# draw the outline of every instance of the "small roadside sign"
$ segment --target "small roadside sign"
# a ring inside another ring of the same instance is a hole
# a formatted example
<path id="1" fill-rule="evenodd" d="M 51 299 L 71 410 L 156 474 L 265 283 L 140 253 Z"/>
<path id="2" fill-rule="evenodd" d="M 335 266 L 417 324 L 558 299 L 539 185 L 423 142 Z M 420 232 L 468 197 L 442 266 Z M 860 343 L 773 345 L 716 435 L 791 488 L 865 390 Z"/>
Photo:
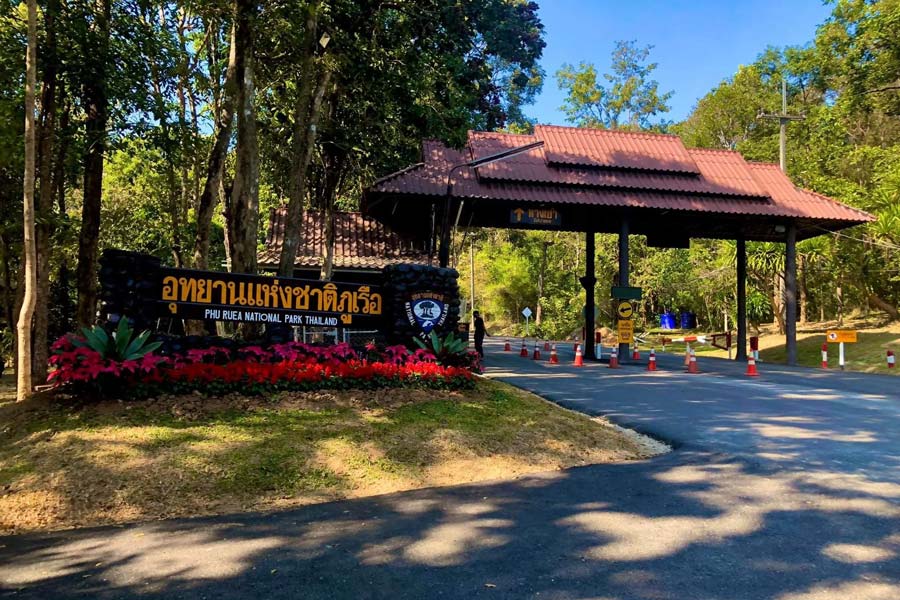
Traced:
<path id="1" fill-rule="evenodd" d="M 622 319 L 617 321 L 617 327 L 618 343 L 623 344 L 634 344 L 634 321 Z"/>
<path id="2" fill-rule="evenodd" d="M 533 314 L 530 308 L 529 307 L 525 307 L 522 312 L 522 315 L 527 319 L 529 319 L 532 315 Z"/>
<path id="3" fill-rule="evenodd" d="M 617 312 L 620 319 L 630 319 L 633 315 L 634 311 L 634 307 L 630 301 L 623 301 L 618 304 Z"/>
<path id="4" fill-rule="evenodd" d="M 615 299 L 626 300 L 640 300 L 642 297 L 642 288 L 638 287 L 613 286 L 611 289 L 611 297 Z"/>
<path id="5" fill-rule="evenodd" d="M 828 330 L 826 333 L 826 338 L 828 343 L 857 343 L 857 331 L 853 330 Z"/>

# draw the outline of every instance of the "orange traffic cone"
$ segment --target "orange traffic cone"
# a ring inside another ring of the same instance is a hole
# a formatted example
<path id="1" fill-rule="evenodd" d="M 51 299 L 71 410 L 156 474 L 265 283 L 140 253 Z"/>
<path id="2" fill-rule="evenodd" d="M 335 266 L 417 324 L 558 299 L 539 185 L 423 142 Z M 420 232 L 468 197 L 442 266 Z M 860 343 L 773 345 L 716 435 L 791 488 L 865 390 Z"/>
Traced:
<path id="1" fill-rule="evenodd" d="M 520 352 L 520 356 L 523 357 L 527 358 L 529 355 L 527 348 L 525 339 L 523 338 L 521 347 Z"/>
<path id="2" fill-rule="evenodd" d="M 640 356 L 639 347 L 637 341 L 634 342 L 632 359 L 635 360 L 640 360 Z"/>
<path id="3" fill-rule="evenodd" d="M 559 360 L 557 352 L 556 345 L 555 344 L 551 346 L 551 347 L 549 364 L 559 364 Z"/>
<path id="4" fill-rule="evenodd" d="M 754 377 L 759 376 L 759 374 L 757 370 L 755 357 L 751 354 L 748 358 L 747 368 L 746 375 Z"/>
<path id="5" fill-rule="evenodd" d="M 543 350 L 546 351 L 550 351 L 551 349 L 551 345 L 549 341 L 545 341 L 544 344 Z"/>
<path id="6" fill-rule="evenodd" d="M 537 341 L 536 341 L 534 346 L 533 357 L 532 355 L 533 360 L 540 360 L 541 356 Z"/>
<path id="7" fill-rule="evenodd" d="M 508 339 L 507 341 L 506 339 L 504 347 L 504 351 L 508 352 L 511 351 L 511 345 Z"/>
<path id="8" fill-rule="evenodd" d="M 699 370 L 697 365 L 696 354 L 694 350 L 692 349 L 689 356 L 688 373 L 694 374 L 698 374 Z"/>
<path id="9" fill-rule="evenodd" d="M 582 367 L 584 363 L 583 362 L 583 356 L 581 346 L 580 344 L 576 344 L 576 347 L 574 365 L 576 367 Z"/>
<path id="10" fill-rule="evenodd" d="M 648 366 L 647 371 L 656 371 L 657 369 L 656 360 L 655 349 L 651 348 L 648 361 Z"/>
<path id="11" fill-rule="evenodd" d="M 616 369 L 620 367 L 619 366 L 617 351 L 614 346 L 611 356 L 608 367 L 612 369 Z"/>

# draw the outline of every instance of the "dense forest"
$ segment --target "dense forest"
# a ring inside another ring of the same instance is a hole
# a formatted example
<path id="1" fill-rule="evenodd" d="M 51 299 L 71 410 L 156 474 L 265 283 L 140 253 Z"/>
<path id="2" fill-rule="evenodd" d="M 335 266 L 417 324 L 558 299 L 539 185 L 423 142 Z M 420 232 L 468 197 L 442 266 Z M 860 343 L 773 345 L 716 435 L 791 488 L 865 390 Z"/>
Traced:
<path id="1" fill-rule="evenodd" d="M 142 0 L 50 0 L 22 3 L 5 0 L 0 11 L 0 234 L 0 303 L 5 357 L 11 354 L 13 332 L 25 295 L 23 195 L 34 208 L 36 257 L 33 362 L 36 382 L 45 377 L 48 340 L 92 321 L 96 309 L 98 253 L 109 246 L 152 253 L 173 265 L 255 272 L 257 247 L 265 235 L 259 219 L 272 206 L 286 204 L 289 224 L 297 222 L 304 206 L 324 211 L 357 206 L 361 189 L 376 177 L 415 162 L 422 137 L 439 138 L 459 146 L 470 128 L 491 129 L 525 122 L 522 111 L 540 88 L 543 32 L 535 3 L 503 0 L 401 0 L 390 2 L 359 0 L 154 2 Z M 292 272 L 300 228 L 290 228 L 281 259 L 282 272 Z M 26 75 L 26 47 L 31 41 L 36 49 L 33 87 Z M 32 157 L 34 187 L 23 178 Z M 26 128 L 26 114 L 35 115 L 35 128 Z"/>
<path id="2" fill-rule="evenodd" d="M 468 129 L 526 131 L 533 125 L 526 110 L 545 82 L 539 62 L 545 42 L 536 3 L 523 0 L 309 0 L 296 2 L 239 0 L 156 2 L 145 0 L 0 0 L 0 292 L 1 354 L 11 358 L 15 326 L 25 292 L 23 197 L 34 205 L 36 269 L 32 344 L 36 382 L 45 377 L 48 340 L 91 321 L 96 306 L 98 254 L 106 246 L 156 254 L 171 265 L 253 272 L 269 206 L 287 205 L 289 224 L 308 206 L 325 212 L 358 206 L 361 190 L 375 178 L 416 162 L 421 138 L 437 138 L 461 146 Z M 802 318 L 834 317 L 866 305 L 897 318 L 900 293 L 900 2 L 840 0 L 808 46 L 767 49 L 703 97 L 683 123 L 665 120 L 672 91 L 657 89 L 651 48 L 635 42 L 618 42 L 605 75 L 588 62 L 561 66 L 554 82 L 566 92 L 565 114 L 576 126 L 664 130 L 681 134 L 688 145 L 737 149 L 753 160 L 778 161 L 778 125 L 757 115 L 781 109 L 781 80 L 788 81 L 788 110 L 806 118 L 789 126 L 789 172 L 796 183 L 879 215 L 877 223 L 839 235 L 828 234 L 801 244 Z M 583 240 L 574 234 L 482 231 L 468 233 L 457 261 L 466 283 L 470 240 L 475 253 L 477 300 L 491 322 L 514 323 L 523 306 L 539 307 L 540 328 L 548 334 L 569 333 L 577 324 L 584 297 L 575 275 Z M 666 308 L 695 310 L 707 326 L 720 327 L 725 314 L 733 310 L 733 245 L 697 240 L 690 250 L 652 250 L 633 239 L 633 283 L 645 288 L 644 321 Z M 750 317 L 755 322 L 780 318 L 781 246 L 750 244 Z M 27 187 L 26 48 L 31 36 L 36 52 L 34 99 L 34 186 Z M 614 238 L 599 236 L 598 294 L 607 290 L 616 262 Z M 290 272 L 299 239 L 288 236 L 281 259 L 281 272 Z M 29 36 L 29 8 L 33 8 L 34 35 Z"/>

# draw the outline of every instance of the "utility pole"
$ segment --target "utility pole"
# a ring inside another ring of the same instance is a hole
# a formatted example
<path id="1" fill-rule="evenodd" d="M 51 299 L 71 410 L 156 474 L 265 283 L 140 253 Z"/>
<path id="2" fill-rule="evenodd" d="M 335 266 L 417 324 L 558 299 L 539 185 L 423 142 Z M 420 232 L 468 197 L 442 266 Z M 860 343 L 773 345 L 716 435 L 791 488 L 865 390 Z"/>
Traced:
<path id="1" fill-rule="evenodd" d="M 797 254 L 796 250 L 797 230 L 795 222 L 791 222 L 781 228 L 785 235 L 785 258 L 783 303 L 786 344 L 786 363 L 791 366 L 796 364 L 798 352 L 796 334 L 797 300 Z M 772 114 L 760 113 L 759 118 L 778 119 L 780 126 L 780 168 L 786 174 L 787 170 L 786 147 L 787 139 L 787 124 L 791 121 L 799 121 L 805 119 L 805 115 L 790 115 L 787 111 L 787 83 L 783 77 L 782 82 L 782 110 L 780 114 Z"/>
<path id="2" fill-rule="evenodd" d="M 780 124 L 780 167 L 783 172 L 787 172 L 786 146 L 787 142 L 787 126 L 790 121 L 801 121 L 806 118 L 804 114 L 796 115 L 790 115 L 787 111 L 787 84 L 786 79 L 782 79 L 782 112 L 773 114 L 760 112 L 757 118 L 766 119 L 778 120 Z"/>
<path id="3" fill-rule="evenodd" d="M 475 309 L 476 302 L 475 301 L 475 278 L 474 245 L 474 238 L 470 242 L 470 311 L 470 317 L 473 329 L 474 331 L 474 315 L 471 314 Z"/>

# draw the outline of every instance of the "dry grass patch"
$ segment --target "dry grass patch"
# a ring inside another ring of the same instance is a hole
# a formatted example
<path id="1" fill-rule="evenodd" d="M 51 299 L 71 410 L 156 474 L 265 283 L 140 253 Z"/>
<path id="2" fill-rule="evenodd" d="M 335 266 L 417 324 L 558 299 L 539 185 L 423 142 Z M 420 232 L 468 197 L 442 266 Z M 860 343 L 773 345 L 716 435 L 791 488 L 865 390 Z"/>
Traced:
<path id="1" fill-rule="evenodd" d="M 401 390 L 292 393 L 266 398 L 229 397 L 209 399 L 198 396 L 170 397 L 131 403 L 101 402 L 79 407 L 66 399 L 42 396 L 22 405 L 0 400 L 0 529 L 10 532 L 283 507 L 432 486 L 505 478 L 592 463 L 639 459 L 654 453 L 608 424 L 567 410 L 499 382 L 481 381 L 474 390 L 459 392 Z"/>

